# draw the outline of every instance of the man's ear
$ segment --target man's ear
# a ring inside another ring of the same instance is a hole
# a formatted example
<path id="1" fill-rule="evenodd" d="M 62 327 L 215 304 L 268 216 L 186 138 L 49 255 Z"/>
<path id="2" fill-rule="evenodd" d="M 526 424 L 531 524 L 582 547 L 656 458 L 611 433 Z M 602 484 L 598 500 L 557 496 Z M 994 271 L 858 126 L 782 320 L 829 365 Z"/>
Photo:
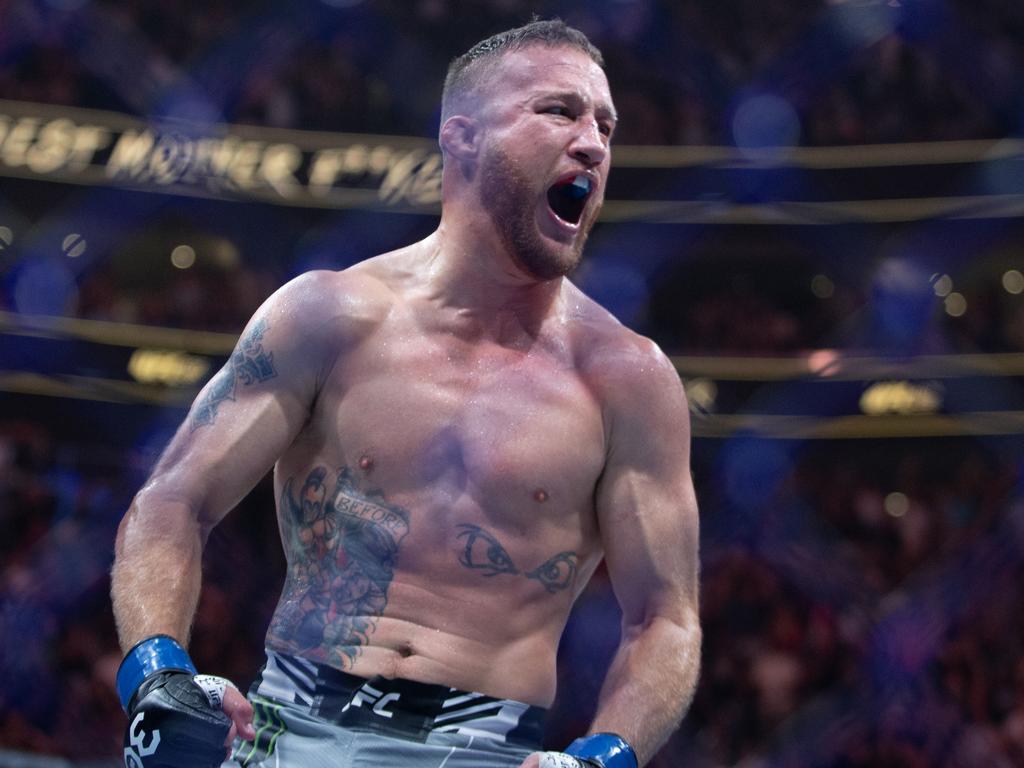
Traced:
<path id="1" fill-rule="evenodd" d="M 479 142 L 480 134 L 478 122 L 473 118 L 462 115 L 453 115 L 447 119 L 440 129 L 439 142 L 443 151 L 461 163 L 471 162 L 475 160 L 479 152 Z"/>

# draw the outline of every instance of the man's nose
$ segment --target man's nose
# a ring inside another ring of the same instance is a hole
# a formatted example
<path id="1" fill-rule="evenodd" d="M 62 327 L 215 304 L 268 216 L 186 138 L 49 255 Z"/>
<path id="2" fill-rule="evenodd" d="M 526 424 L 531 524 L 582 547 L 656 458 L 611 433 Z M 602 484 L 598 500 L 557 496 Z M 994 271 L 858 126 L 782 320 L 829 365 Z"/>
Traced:
<path id="1" fill-rule="evenodd" d="M 597 122 L 591 119 L 582 123 L 581 129 L 575 138 L 570 148 L 570 154 L 589 168 L 594 167 L 601 164 L 607 155 L 608 149 L 605 136 L 601 132 Z"/>

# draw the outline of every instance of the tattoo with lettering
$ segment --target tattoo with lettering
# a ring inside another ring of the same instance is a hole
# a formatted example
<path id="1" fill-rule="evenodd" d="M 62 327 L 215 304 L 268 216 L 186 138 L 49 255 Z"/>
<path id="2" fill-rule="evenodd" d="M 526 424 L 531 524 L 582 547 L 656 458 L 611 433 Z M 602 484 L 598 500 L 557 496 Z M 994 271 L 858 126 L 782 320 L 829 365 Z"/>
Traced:
<path id="1" fill-rule="evenodd" d="M 234 400 L 236 380 L 247 386 L 273 378 L 277 375 L 273 362 L 273 353 L 265 351 L 262 346 L 262 339 L 267 329 L 266 318 L 259 318 L 246 335 L 242 337 L 228 362 L 215 377 L 206 391 L 201 402 L 197 402 L 193 409 L 191 424 L 191 431 L 215 421 L 220 404 L 226 400 Z"/>
<path id="2" fill-rule="evenodd" d="M 578 554 L 572 551 L 563 551 L 553 556 L 535 569 L 525 572 L 520 571 L 505 548 L 494 535 L 476 525 L 465 523 L 459 525 L 458 539 L 464 540 L 460 545 L 458 558 L 461 565 L 467 569 L 478 570 L 486 577 L 492 577 L 500 574 L 521 575 L 539 582 L 547 592 L 552 594 L 568 588 L 574 584 L 577 570 Z"/>
<path id="3" fill-rule="evenodd" d="M 355 662 L 386 609 L 400 544 L 409 531 L 410 512 L 388 502 L 379 490 L 363 492 L 357 488 L 355 474 L 346 467 L 339 472 L 332 491 L 328 489 L 328 471 L 318 466 L 309 473 L 297 495 L 294 491 L 294 476 L 285 483 L 281 498 L 281 519 L 289 563 L 284 592 L 270 627 L 269 638 L 278 647 L 347 669 Z"/>

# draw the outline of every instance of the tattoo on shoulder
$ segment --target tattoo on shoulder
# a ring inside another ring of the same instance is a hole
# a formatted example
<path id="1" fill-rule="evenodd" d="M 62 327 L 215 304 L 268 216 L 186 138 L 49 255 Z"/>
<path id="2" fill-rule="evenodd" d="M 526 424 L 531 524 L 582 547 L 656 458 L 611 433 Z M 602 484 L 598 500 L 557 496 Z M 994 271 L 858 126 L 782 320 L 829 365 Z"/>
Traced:
<path id="1" fill-rule="evenodd" d="M 508 552 L 493 534 L 476 525 L 465 523 L 459 525 L 457 537 L 460 541 L 458 556 L 459 563 L 465 568 L 478 571 L 484 576 L 490 578 L 500 574 L 519 575 L 538 581 L 548 593 L 553 594 L 568 588 L 574 584 L 578 565 L 578 554 L 572 551 L 559 552 L 534 569 L 523 572 L 516 566 Z"/>
<path id="2" fill-rule="evenodd" d="M 409 532 L 410 512 L 389 502 L 380 490 L 363 491 L 358 488 L 355 474 L 348 468 L 340 469 L 331 488 L 327 468 L 318 466 L 309 473 L 296 494 L 294 476 L 285 482 L 280 501 L 280 514 L 289 563 L 284 592 L 270 627 L 269 638 L 278 646 L 347 669 L 355 662 L 384 612 L 401 542 Z"/>
<path id="3" fill-rule="evenodd" d="M 200 401 L 196 403 L 193 409 L 191 423 L 191 431 L 215 421 L 220 404 L 226 400 L 234 400 L 236 383 L 240 381 L 243 385 L 247 386 L 273 378 L 277 375 L 273 362 L 273 353 L 263 350 L 262 340 L 268 326 L 265 318 L 260 318 L 240 340 L 228 362 L 214 378 Z"/>

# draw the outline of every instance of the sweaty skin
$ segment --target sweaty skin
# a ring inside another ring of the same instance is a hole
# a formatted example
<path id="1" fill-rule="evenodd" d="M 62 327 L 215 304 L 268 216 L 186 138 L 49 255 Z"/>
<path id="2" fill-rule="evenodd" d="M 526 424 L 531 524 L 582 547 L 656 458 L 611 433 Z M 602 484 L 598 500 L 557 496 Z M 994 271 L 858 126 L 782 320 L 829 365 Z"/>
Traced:
<path id="1" fill-rule="evenodd" d="M 572 604 L 603 557 L 623 612 L 623 640 L 606 680 L 592 730 L 619 732 L 634 746 L 642 763 L 650 758 L 682 717 L 696 684 L 700 637 L 697 619 L 697 514 L 689 467 L 689 418 L 683 389 L 672 365 L 654 344 L 623 327 L 564 277 L 576 264 L 603 198 L 615 115 L 604 74 L 586 55 L 572 48 L 534 46 L 502 56 L 486 103 L 473 116 L 455 115 L 441 128 L 445 172 L 442 224 L 428 239 L 340 272 L 309 272 L 277 291 L 249 322 L 229 363 L 205 388 L 119 528 L 113 583 L 115 613 L 124 648 L 158 631 L 185 641 L 198 596 L 201 551 L 209 532 L 273 464 L 281 537 L 289 565 L 282 595 L 267 635 L 267 645 L 360 675 L 408 678 L 548 706 L 554 697 L 556 648 Z M 578 225 L 560 222 L 549 206 L 546 191 L 558 178 L 586 172 L 596 185 Z M 234 719 L 244 736 L 252 710 Z M 500 173 L 515 187 L 505 192 L 495 189 Z"/>
<path id="2" fill-rule="evenodd" d="M 275 476 L 282 530 L 289 566 L 285 588 L 267 639 L 271 648 L 301 655 L 363 675 L 380 674 L 437 682 L 545 705 L 554 697 L 554 653 L 569 607 L 602 556 L 592 495 L 605 461 L 605 437 L 600 403 L 585 368 L 605 314 L 566 282 L 558 314 L 532 335 L 510 317 L 499 340 L 480 339 L 458 310 L 440 307 L 414 266 L 430 259 L 425 244 L 365 262 L 343 276 L 325 275 L 314 278 L 368 298 L 360 337 L 340 355 L 323 383 L 307 425 L 277 463 Z"/>

